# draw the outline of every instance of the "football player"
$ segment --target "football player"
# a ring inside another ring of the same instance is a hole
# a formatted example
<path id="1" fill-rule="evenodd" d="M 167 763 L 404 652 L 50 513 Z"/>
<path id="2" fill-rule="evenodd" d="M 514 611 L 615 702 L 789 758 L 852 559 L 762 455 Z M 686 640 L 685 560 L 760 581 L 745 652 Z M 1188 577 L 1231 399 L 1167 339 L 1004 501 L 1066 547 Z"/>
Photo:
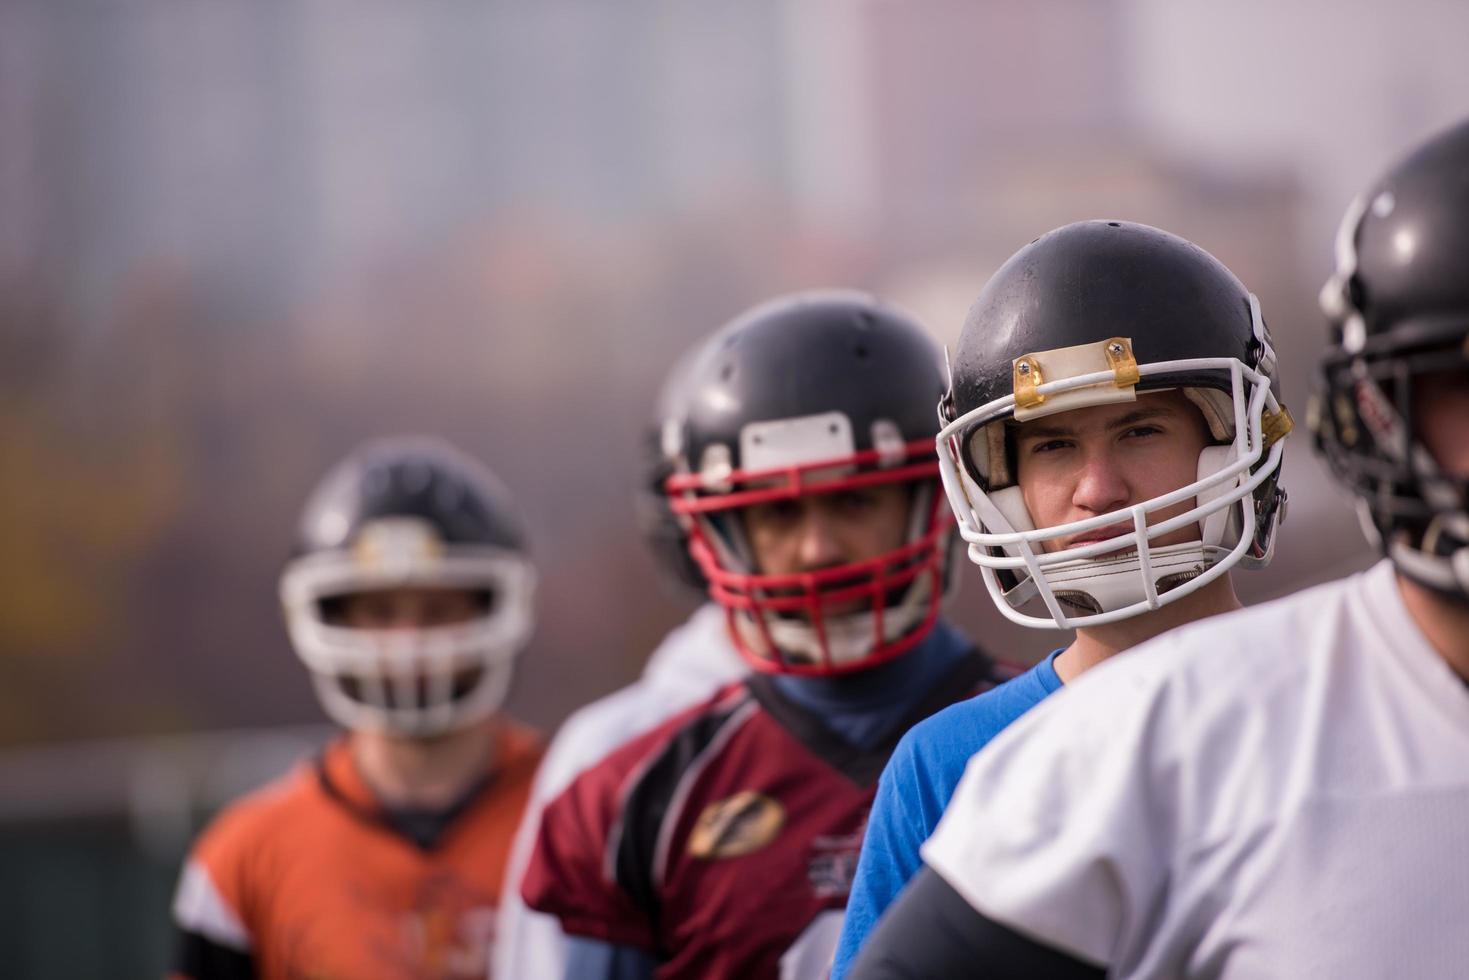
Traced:
<path id="1" fill-rule="evenodd" d="M 1277 479 L 1288 419 L 1273 398 L 1274 356 L 1257 301 L 1227 268 L 1190 242 L 1146 225 L 1088 220 L 1052 231 L 1018 251 L 986 285 L 968 315 L 956 354 L 939 447 L 951 504 L 991 593 L 1004 615 L 1027 626 L 1076 629 L 1074 640 L 1013 681 L 940 713 L 907 733 L 881 778 L 838 952 L 836 976 L 844 975 L 884 910 L 922 866 L 920 848 L 937 825 L 970 757 L 1015 719 L 1097 663 L 1176 626 L 1241 607 L 1229 578 L 1232 566 L 1257 567 L 1269 560 L 1283 494 Z M 1027 601 L 1040 604 L 1040 613 L 1022 612 Z"/>
<path id="2" fill-rule="evenodd" d="M 528 909 L 520 896 L 520 885 L 539 826 L 539 813 L 575 776 L 605 756 L 611 748 L 624 743 L 705 698 L 746 671 L 728 634 L 722 607 L 707 601 L 666 637 L 650 657 L 638 681 L 574 712 L 561 726 L 541 762 L 516 842 L 502 898 L 495 947 L 495 976 L 557 979 L 565 973 L 566 939 L 555 917 Z M 644 477 L 636 502 L 640 529 L 666 578 L 680 588 L 703 595 L 708 584 L 687 550 L 687 534 L 671 509 L 663 484 L 673 471 L 661 448 L 663 420 L 682 417 L 680 403 L 690 359 L 687 355 L 672 367 L 657 400 L 656 422 L 646 435 Z"/>
<path id="3" fill-rule="evenodd" d="M 496 714 L 510 682 L 513 660 L 532 632 L 534 576 L 519 518 L 501 484 L 478 463 L 437 439 L 401 438 L 368 443 L 331 471 L 312 495 L 300 521 L 297 553 L 281 576 L 280 593 L 293 646 L 310 672 L 322 707 L 348 733 L 312 761 L 225 809 L 200 837 L 185 865 L 173 908 L 178 940 L 174 977 L 198 979 L 321 977 L 484 978 L 506 858 L 541 750 L 533 734 Z"/>
<path id="4" fill-rule="evenodd" d="M 980 962 L 986 977 L 1459 978 L 1469 957 L 1466 807 L 1469 803 L 1469 343 L 1469 134 L 1468 122 L 1428 142 L 1368 189 L 1342 226 L 1336 271 L 1322 295 L 1333 326 L 1311 418 L 1318 445 L 1342 481 L 1356 494 L 1387 559 L 1368 571 L 1284 599 L 1170 633 L 1092 672 L 1012 727 L 974 760 L 924 855 L 927 866 L 879 924 L 853 977 L 966 976 Z"/>
<path id="5" fill-rule="evenodd" d="M 522 893 L 530 906 L 555 915 L 571 938 L 565 977 L 751 978 L 816 976 L 828 969 L 877 776 L 901 733 L 917 719 L 995 683 L 997 668 L 939 616 L 949 567 L 951 523 L 944 510 L 932 440 L 937 428 L 932 405 L 944 387 L 937 348 L 908 317 L 857 293 L 804 293 L 759 306 L 711 336 L 692 362 L 681 414 L 666 425 L 662 444 L 675 472 L 667 482 L 672 508 L 685 520 L 690 549 L 724 612 L 732 639 L 754 672 L 618 750 L 576 778 L 545 810 Z"/>

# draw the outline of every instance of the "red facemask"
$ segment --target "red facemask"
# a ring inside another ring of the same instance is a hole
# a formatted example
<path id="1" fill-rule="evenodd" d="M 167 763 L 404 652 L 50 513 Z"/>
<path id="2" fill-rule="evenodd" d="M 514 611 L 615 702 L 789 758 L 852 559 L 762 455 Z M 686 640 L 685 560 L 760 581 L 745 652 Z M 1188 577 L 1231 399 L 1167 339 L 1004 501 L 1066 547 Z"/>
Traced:
<path id="1" fill-rule="evenodd" d="M 735 470 L 719 479 L 717 488 L 701 474 L 675 474 L 665 483 L 672 511 L 689 523 L 689 551 L 710 583 L 709 595 L 726 610 L 735 644 L 750 665 L 761 672 L 824 677 L 871 668 L 911 650 L 929 634 L 937 621 L 946 579 L 947 539 L 953 525 L 943 512 L 933 441 L 921 440 L 905 444 L 897 462 L 870 449 L 842 457 L 756 471 Z M 898 548 L 868 560 L 803 573 L 772 575 L 756 573 L 719 523 L 739 520 L 737 510 L 757 504 L 887 484 L 914 485 L 910 539 Z"/>

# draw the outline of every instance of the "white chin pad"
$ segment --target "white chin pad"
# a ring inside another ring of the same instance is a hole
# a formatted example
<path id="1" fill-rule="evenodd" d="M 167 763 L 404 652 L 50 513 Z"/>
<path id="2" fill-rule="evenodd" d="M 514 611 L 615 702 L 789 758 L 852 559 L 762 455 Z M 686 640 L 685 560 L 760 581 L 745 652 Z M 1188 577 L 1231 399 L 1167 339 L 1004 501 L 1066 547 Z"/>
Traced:
<path id="1" fill-rule="evenodd" d="M 988 493 L 988 499 L 1009 523 L 1013 531 L 1020 532 L 1030 531 L 1035 529 L 1019 486 L 1013 486 Z"/>
<path id="2" fill-rule="evenodd" d="M 1110 612 L 1146 600 L 1142 564 L 1136 551 L 1129 551 L 1123 555 L 1073 560 L 1044 570 L 1045 580 L 1061 602 L 1068 603 L 1067 593 L 1086 598 L 1087 603 L 1069 603 L 1092 614 Z M 1162 593 L 1200 575 L 1213 564 L 1213 555 L 1195 541 L 1150 549 L 1150 567 L 1156 589 Z"/>
<path id="3" fill-rule="evenodd" d="M 1202 540 L 1204 544 L 1231 549 L 1238 543 L 1241 532 L 1241 518 L 1238 501 L 1205 516 L 1201 522 Z M 1236 459 L 1234 446 L 1208 446 L 1200 452 L 1197 477 L 1201 481 L 1219 472 Z M 1196 505 L 1201 507 L 1225 495 L 1239 485 L 1237 480 L 1228 480 L 1202 490 L 1196 496 Z"/>

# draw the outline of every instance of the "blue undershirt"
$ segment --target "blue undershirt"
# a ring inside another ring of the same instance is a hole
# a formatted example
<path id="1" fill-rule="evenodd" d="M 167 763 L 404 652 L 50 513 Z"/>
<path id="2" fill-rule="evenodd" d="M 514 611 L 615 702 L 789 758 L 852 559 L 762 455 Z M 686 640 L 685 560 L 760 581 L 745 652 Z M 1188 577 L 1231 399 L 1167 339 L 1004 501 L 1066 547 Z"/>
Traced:
<path id="1" fill-rule="evenodd" d="M 831 730 L 850 744 L 865 750 L 878 746 L 973 648 L 973 644 L 942 618 L 929 635 L 915 649 L 873 669 L 830 677 L 804 677 L 777 674 L 772 680 L 782 695 L 821 718 Z M 568 980 L 650 980 L 659 964 L 656 956 L 648 951 L 583 937 L 567 936 L 567 959 L 564 977 Z"/>
<path id="2" fill-rule="evenodd" d="M 771 679 L 782 695 L 824 720 L 825 725 L 850 744 L 867 751 L 878 746 L 934 688 L 973 649 L 973 645 L 949 623 L 940 619 L 928 636 L 912 650 L 874 668 L 830 677 L 775 676 Z"/>
<path id="3" fill-rule="evenodd" d="M 882 774 L 870 816 L 838 946 L 832 980 L 840 980 L 852 966 L 861 947 L 881 915 L 922 867 L 920 848 L 935 829 L 972 755 L 984 747 L 994 736 L 1062 685 L 1053 665 L 1059 649 L 1025 673 L 989 691 L 940 711 L 909 730 L 902 738 Z"/>

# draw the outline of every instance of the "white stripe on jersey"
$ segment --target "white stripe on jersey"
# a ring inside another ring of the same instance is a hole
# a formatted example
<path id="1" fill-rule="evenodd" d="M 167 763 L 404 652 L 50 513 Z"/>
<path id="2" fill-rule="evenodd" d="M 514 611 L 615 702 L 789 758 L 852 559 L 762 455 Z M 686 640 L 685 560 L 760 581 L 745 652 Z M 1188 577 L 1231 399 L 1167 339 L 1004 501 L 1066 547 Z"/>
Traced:
<path id="1" fill-rule="evenodd" d="M 252 949 L 251 939 L 243 923 L 218 890 L 207 868 L 197 861 L 191 859 L 185 866 L 173 904 L 173 915 L 179 928 L 207 939 L 218 945 L 246 953 Z"/>

